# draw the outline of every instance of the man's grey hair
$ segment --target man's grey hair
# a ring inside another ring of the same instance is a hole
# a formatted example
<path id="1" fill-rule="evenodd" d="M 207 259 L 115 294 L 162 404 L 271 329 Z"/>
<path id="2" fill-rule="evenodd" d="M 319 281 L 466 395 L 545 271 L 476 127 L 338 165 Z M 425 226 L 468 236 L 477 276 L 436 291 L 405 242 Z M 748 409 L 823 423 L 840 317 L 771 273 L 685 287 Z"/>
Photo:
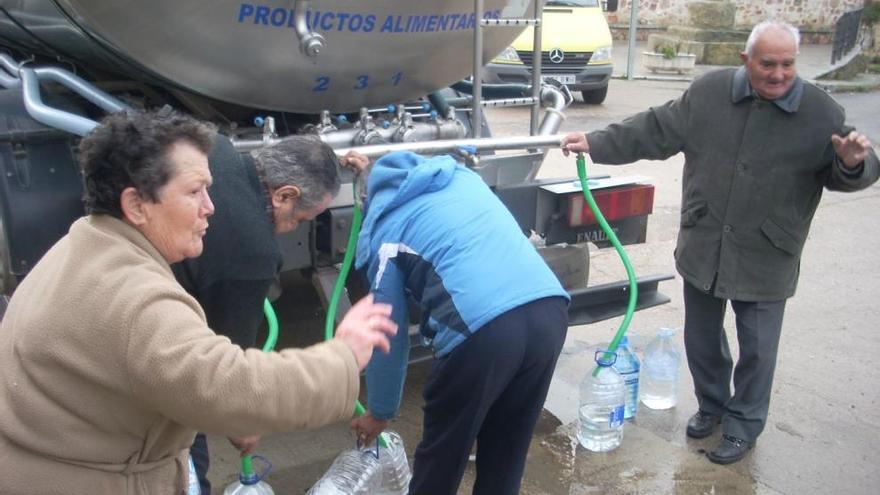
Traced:
<path id="1" fill-rule="evenodd" d="M 300 135 L 286 138 L 272 145 L 252 151 L 256 167 L 265 185 L 270 191 L 288 185 L 298 186 L 301 194 L 298 200 L 298 209 L 309 209 L 319 205 L 329 193 L 332 197 L 338 193 L 341 181 L 337 167 L 338 159 L 332 148 L 315 135 Z"/>
<path id="2" fill-rule="evenodd" d="M 781 21 L 774 21 L 764 21 L 756 25 L 752 30 L 746 42 L 745 50 L 750 59 L 754 54 L 754 46 L 758 39 L 769 29 L 776 29 L 786 31 L 791 35 L 795 43 L 796 53 L 799 53 L 800 37 L 799 30 L 791 24 Z"/>

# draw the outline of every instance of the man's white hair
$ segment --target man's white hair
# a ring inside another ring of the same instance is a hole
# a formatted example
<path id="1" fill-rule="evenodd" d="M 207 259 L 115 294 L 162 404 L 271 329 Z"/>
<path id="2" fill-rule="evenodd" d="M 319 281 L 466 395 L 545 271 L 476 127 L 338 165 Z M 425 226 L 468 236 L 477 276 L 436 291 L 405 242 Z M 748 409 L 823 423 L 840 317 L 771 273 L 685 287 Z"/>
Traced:
<path id="1" fill-rule="evenodd" d="M 765 21 L 758 24 L 753 28 L 746 42 L 745 50 L 750 59 L 754 54 L 754 45 L 764 32 L 770 29 L 776 29 L 786 31 L 791 35 L 795 43 L 796 53 L 799 53 L 800 35 L 798 29 L 792 25 L 788 23 L 780 21 L 774 21 Z"/>

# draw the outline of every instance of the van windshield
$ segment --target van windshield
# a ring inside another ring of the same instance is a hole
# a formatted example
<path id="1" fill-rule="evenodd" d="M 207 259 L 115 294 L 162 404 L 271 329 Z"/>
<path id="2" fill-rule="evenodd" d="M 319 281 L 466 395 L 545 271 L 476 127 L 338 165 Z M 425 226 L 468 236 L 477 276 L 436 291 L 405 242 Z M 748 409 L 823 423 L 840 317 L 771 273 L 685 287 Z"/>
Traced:
<path id="1" fill-rule="evenodd" d="M 599 7 L 599 0 L 547 0 L 544 6 L 556 6 L 579 7 Z"/>

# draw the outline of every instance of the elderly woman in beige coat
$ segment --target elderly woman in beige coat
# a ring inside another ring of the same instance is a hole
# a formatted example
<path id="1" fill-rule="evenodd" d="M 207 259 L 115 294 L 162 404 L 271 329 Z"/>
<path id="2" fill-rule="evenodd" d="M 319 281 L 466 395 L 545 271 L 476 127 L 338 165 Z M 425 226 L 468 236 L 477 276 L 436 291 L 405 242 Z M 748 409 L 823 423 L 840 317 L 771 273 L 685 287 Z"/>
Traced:
<path id="1" fill-rule="evenodd" d="M 334 340 L 300 350 L 287 349 L 274 354 L 242 349 L 208 329 L 201 307 L 177 284 L 168 264 L 199 255 L 213 206 L 207 191 L 211 181 L 207 158 L 213 135 L 211 127 L 184 116 L 140 113 L 112 115 L 80 143 L 89 215 L 75 222 L 67 235 L 54 245 L 17 288 L 0 329 L 0 490 L 1 494 L 181 494 L 187 481 L 188 449 L 197 430 L 235 438 L 322 425 L 350 417 L 359 389 L 359 374 L 376 346 L 387 351 L 387 336 L 395 331 L 388 305 L 374 304 L 369 297 L 355 305 L 340 324 Z"/>

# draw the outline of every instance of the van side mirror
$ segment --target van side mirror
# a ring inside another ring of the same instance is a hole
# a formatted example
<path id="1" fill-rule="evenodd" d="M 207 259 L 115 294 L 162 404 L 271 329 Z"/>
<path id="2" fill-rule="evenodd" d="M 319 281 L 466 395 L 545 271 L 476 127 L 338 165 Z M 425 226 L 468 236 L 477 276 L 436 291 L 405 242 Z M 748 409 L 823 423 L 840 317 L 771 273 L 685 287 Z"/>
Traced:
<path id="1" fill-rule="evenodd" d="M 603 6 L 603 10 L 607 12 L 616 12 L 618 9 L 618 0 L 602 0 Z"/>

